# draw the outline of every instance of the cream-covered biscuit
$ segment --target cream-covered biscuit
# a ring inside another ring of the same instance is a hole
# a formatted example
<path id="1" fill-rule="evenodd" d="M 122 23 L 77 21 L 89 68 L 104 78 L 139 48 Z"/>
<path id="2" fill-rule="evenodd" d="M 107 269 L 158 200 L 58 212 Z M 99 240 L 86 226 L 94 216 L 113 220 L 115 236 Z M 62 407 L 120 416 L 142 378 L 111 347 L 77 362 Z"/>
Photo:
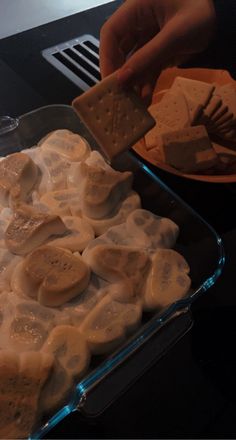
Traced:
<path id="1" fill-rule="evenodd" d="M 147 210 L 142 209 L 138 209 L 129 214 L 126 221 L 126 225 L 127 233 L 132 237 L 134 237 L 138 245 L 143 248 L 153 251 L 158 248 L 172 248 L 175 244 L 179 234 L 179 229 L 178 225 L 168 218 L 158 216 L 151 212 Z"/>
<path id="2" fill-rule="evenodd" d="M 46 151 L 50 151 L 55 152 L 59 154 L 64 157 L 71 162 L 79 162 L 86 159 L 89 154 L 91 150 L 89 145 L 87 141 L 81 136 L 68 130 L 64 129 L 60 129 L 50 133 L 49 135 L 40 142 L 40 146 L 41 150 Z"/>
<path id="3" fill-rule="evenodd" d="M 82 211 L 81 208 L 81 198 L 80 191 L 74 187 L 69 189 L 49 192 L 45 194 L 41 197 L 39 202 L 42 206 L 45 205 L 50 213 L 61 216 L 81 216 Z"/>
<path id="4" fill-rule="evenodd" d="M 93 248 L 86 254 L 82 256 L 90 267 L 91 267 L 92 271 L 105 280 L 112 283 L 123 282 L 127 282 L 136 294 L 141 288 L 150 265 L 150 259 L 147 253 L 143 250 L 126 246 L 121 246 L 109 244 L 99 244 Z"/>
<path id="5" fill-rule="evenodd" d="M 15 268 L 22 259 L 21 257 L 17 256 L 15 256 L 6 249 L 4 248 L 0 248 L 0 294 L 5 291 L 7 291 L 11 290 L 10 285 L 11 287 L 11 282 L 12 278 Z"/>
<path id="6" fill-rule="evenodd" d="M 147 282 L 144 291 L 144 310 L 153 310 L 165 307 L 184 297 L 190 289 L 191 281 L 189 274 L 190 269 L 188 264 L 184 258 L 180 254 L 173 250 L 169 249 L 158 249 L 153 257 L 151 269 L 147 279 Z"/>
<path id="7" fill-rule="evenodd" d="M 40 182 L 38 186 L 38 194 L 42 195 L 50 191 L 57 191 L 67 189 L 67 175 L 71 166 L 71 162 L 64 157 L 57 153 L 49 150 L 40 150 L 37 159 L 37 164 L 41 171 L 41 178 Z"/>
<path id="8" fill-rule="evenodd" d="M 40 304 L 51 307 L 55 307 L 63 304 L 81 293 L 88 285 L 90 277 L 90 272 L 89 268 L 79 255 L 75 256 L 68 251 L 63 249 L 45 245 L 38 248 L 28 255 L 15 271 L 13 283 L 13 288 L 17 291 L 24 292 L 25 294 L 38 300 Z"/>
<path id="9" fill-rule="evenodd" d="M 140 197 L 135 191 L 131 191 L 110 214 L 100 219 L 95 219 L 88 217 L 83 214 L 83 218 L 85 218 L 88 223 L 92 226 L 96 235 L 99 236 L 104 233 L 110 228 L 125 222 L 129 214 L 135 210 L 141 207 L 141 202 Z"/>
<path id="10" fill-rule="evenodd" d="M 5 245 L 13 254 L 24 255 L 28 253 L 45 242 L 50 237 L 64 234 L 68 230 L 59 216 L 42 213 L 26 205 L 21 205 L 15 211 L 13 217 L 8 226 L 5 232 Z"/>
<path id="11" fill-rule="evenodd" d="M 130 172 L 120 172 L 112 170 L 111 172 L 108 171 L 99 167 L 89 166 L 85 163 L 81 163 L 80 168 L 80 172 L 82 184 L 81 198 L 82 210 L 87 217 L 98 219 L 102 218 L 110 213 L 125 196 L 131 191 L 133 180 L 133 174 Z"/>
<path id="12" fill-rule="evenodd" d="M 51 372 L 54 360 L 52 354 L 37 352 L 26 352 L 19 354 L 9 350 L 2 350 L 0 353 L 0 434 L 1 438 L 9 439 L 16 438 L 26 438 L 30 435 L 36 421 L 40 393 Z"/>
<path id="13" fill-rule="evenodd" d="M 0 161 L 0 202 L 5 206 L 9 206 L 10 203 L 16 203 L 21 200 L 24 200 L 32 189 L 36 182 L 38 177 L 38 169 L 37 167 L 30 157 L 23 153 L 13 153 Z"/>
<path id="14" fill-rule="evenodd" d="M 119 344 L 125 340 L 125 337 L 134 331 L 140 323 L 142 315 L 142 309 L 139 303 L 134 304 L 118 302 L 108 295 L 107 295 L 94 307 L 79 327 L 80 332 L 83 334 L 88 343 L 93 354 L 102 354 L 107 353 L 115 349 Z"/>
<path id="15" fill-rule="evenodd" d="M 62 219 L 68 231 L 68 232 L 64 237 L 56 238 L 49 241 L 48 245 L 59 247 L 71 250 L 73 252 L 79 252 L 83 251 L 90 241 L 94 239 L 94 231 L 92 227 L 89 222 L 84 219 L 78 217 L 72 216 L 63 216 Z"/>
<path id="16" fill-rule="evenodd" d="M 72 389 L 74 382 L 83 376 L 87 370 L 89 365 L 91 355 L 85 337 L 75 328 L 69 325 L 59 325 L 53 329 L 42 348 L 42 353 L 52 354 L 55 358 L 54 366 L 51 377 L 42 393 L 40 401 L 40 407 L 42 411 L 47 412 L 57 409 L 64 401 Z"/>

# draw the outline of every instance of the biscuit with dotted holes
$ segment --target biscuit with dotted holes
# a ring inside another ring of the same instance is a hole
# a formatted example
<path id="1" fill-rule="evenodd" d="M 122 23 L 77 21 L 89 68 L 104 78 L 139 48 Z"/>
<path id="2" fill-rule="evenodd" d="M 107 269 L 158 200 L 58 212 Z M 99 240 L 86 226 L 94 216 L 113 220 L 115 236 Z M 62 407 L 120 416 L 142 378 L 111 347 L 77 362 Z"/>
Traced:
<path id="1" fill-rule="evenodd" d="M 202 81 L 195 80 L 187 78 L 180 77 L 176 77 L 175 79 L 172 87 L 178 88 L 184 95 L 188 100 L 188 97 L 192 100 L 200 104 L 204 107 L 207 105 L 216 87 L 212 84 L 206 83 Z"/>
<path id="2" fill-rule="evenodd" d="M 180 86 L 178 82 L 174 81 L 169 91 L 170 93 L 177 94 L 182 94 L 186 102 L 186 105 L 188 110 L 189 124 L 187 125 L 194 125 L 198 117 L 202 110 L 202 104 L 196 100 L 194 100 L 191 96 L 186 93 L 184 93 Z M 185 104 L 184 107 L 185 109 Z"/>
<path id="3" fill-rule="evenodd" d="M 115 73 L 107 77 L 87 91 L 73 100 L 72 104 L 81 119 L 95 138 L 104 153 L 110 160 L 131 147 L 151 129 L 155 125 L 155 121 L 146 109 L 141 99 L 133 91 L 120 89 Z"/>
<path id="4" fill-rule="evenodd" d="M 157 120 L 156 124 L 145 136 L 145 142 L 146 150 L 148 151 L 160 145 L 161 141 L 161 135 L 170 131 L 171 130 L 168 126 L 164 124 L 158 119 Z M 155 111 L 155 105 L 153 105 L 149 107 L 150 114 L 151 113 L 154 117 Z"/>
<path id="5" fill-rule="evenodd" d="M 190 125 L 189 113 L 185 98 L 182 92 L 178 92 L 174 93 L 170 92 L 167 92 L 159 103 L 152 105 L 150 110 L 153 117 L 157 123 L 156 127 L 151 131 L 153 131 L 160 126 L 160 134 L 166 132 L 165 127 L 169 127 L 168 131 L 173 130 L 181 129 L 185 127 Z"/>

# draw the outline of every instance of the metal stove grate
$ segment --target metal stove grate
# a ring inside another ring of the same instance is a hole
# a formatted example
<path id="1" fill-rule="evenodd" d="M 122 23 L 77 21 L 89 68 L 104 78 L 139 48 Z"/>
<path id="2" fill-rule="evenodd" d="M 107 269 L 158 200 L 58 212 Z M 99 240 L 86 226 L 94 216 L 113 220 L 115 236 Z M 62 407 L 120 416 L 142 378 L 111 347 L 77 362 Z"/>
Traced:
<path id="1" fill-rule="evenodd" d="M 67 42 L 62 43 L 50 48 L 48 48 L 42 51 L 43 57 L 70 80 L 77 85 L 83 92 L 95 84 L 101 79 L 99 67 L 99 40 L 91 35 L 84 35 Z"/>

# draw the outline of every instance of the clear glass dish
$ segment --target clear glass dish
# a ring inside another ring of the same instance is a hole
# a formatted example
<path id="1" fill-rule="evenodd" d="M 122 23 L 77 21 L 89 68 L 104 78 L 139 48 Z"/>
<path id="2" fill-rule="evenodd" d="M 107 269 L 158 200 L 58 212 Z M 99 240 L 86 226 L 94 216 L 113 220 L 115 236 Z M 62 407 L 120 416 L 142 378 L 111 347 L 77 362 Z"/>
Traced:
<path id="1" fill-rule="evenodd" d="M 141 353 L 153 340 L 152 338 L 160 332 L 166 335 L 155 357 L 160 357 L 171 344 L 176 339 L 188 329 L 191 325 L 188 313 L 192 302 L 210 288 L 221 274 L 225 259 L 222 241 L 213 228 L 172 191 L 145 165 L 130 152 L 126 152 L 112 166 L 121 171 L 130 170 L 134 171 L 134 188 L 141 197 L 143 207 L 159 215 L 170 218 L 179 225 L 180 233 L 175 249 L 179 251 L 187 260 L 191 269 L 192 288 L 188 296 L 156 314 L 144 315 L 142 326 L 126 343 L 110 356 L 101 358 L 91 363 L 91 367 L 87 375 L 76 386 L 68 404 L 49 419 L 44 421 L 31 436 L 35 439 L 45 436 L 48 431 L 72 411 L 78 410 L 95 414 L 100 411 L 115 398 L 119 391 L 116 387 L 109 386 L 109 381 L 117 372 L 121 372 L 137 352 Z M 72 107 L 64 105 L 53 105 L 37 109 L 27 114 L 20 116 L 16 128 L 18 141 L 13 147 L 12 142 L 0 150 L 0 156 L 34 146 L 41 138 L 51 131 L 60 128 L 67 128 L 85 137 L 92 147 L 96 149 L 97 145 L 75 113 Z M 96 391 L 103 384 L 103 399 L 93 397 Z M 99 403 L 94 406 L 87 403 L 93 401 Z M 144 355 L 147 364 L 149 355 Z M 145 364 L 141 364 L 141 369 L 146 369 Z M 126 379 L 123 388 L 129 384 Z M 135 375 L 131 367 L 131 377 Z M 179 324 L 172 325 L 173 321 Z"/>

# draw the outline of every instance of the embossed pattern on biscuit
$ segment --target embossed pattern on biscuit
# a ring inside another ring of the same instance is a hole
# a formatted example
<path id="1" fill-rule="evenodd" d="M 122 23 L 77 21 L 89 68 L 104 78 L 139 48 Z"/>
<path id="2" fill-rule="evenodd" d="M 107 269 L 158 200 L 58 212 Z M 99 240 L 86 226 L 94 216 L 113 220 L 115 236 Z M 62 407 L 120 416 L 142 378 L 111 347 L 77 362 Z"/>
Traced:
<path id="1" fill-rule="evenodd" d="M 92 134 L 108 158 L 112 159 L 119 154 L 128 149 L 133 145 L 150 129 L 155 125 L 155 121 L 147 111 L 141 99 L 131 89 L 127 90 L 122 90 L 119 86 L 115 72 L 104 79 L 72 102 L 73 107 Z"/>
<path id="2" fill-rule="evenodd" d="M 58 306 L 68 301 L 82 292 L 88 285 L 90 277 L 90 272 L 89 268 L 79 255 L 75 256 L 68 251 L 63 249 L 45 245 L 38 248 L 28 255 L 18 269 L 15 280 L 19 285 L 19 289 L 29 296 L 31 296 L 38 300 L 40 304 L 52 307 Z"/>
<path id="3" fill-rule="evenodd" d="M 139 303 L 134 304 L 118 302 L 109 296 L 105 296 L 89 314 L 80 326 L 80 331 L 86 339 L 93 354 L 102 354 L 107 353 L 113 350 L 131 333 L 136 329 L 141 320 L 142 313 L 142 309 Z"/>
<path id="4" fill-rule="evenodd" d="M 125 222 L 129 214 L 135 210 L 141 207 L 141 202 L 140 197 L 135 191 L 131 191 L 122 201 L 121 199 L 120 205 L 112 211 L 106 216 L 100 219 L 93 219 L 84 215 L 83 216 L 93 228 L 96 235 L 99 236 L 103 234 L 110 228 Z"/>
<path id="5" fill-rule="evenodd" d="M 144 291 L 144 310 L 153 310 L 166 307 L 185 296 L 189 290 L 191 285 L 191 281 L 189 274 L 190 269 L 185 259 L 180 254 L 173 250 L 169 249 L 158 249 L 153 256 L 151 268 Z"/>
<path id="6" fill-rule="evenodd" d="M 73 252 L 79 252 L 83 251 L 90 241 L 94 239 L 94 231 L 92 227 L 89 222 L 84 219 L 74 216 L 63 216 L 62 218 L 63 222 L 67 229 L 67 233 L 64 237 L 56 238 L 50 241 L 46 244 L 53 246 L 64 248 L 69 250 Z"/>
<path id="7" fill-rule="evenodd" d="M 94 247 L 86 256 L 86 260 L 93 272 L 103 279 L 111 283 L 125 282 L 129 286 L 129 290 L 136 294 L 138 294 L 141 289 L 150 266 L 150 259 L 147 253 L 141 249 L 125 246 L 121 246 L 109 244 L 101 244 Z"/>
<path id="8" fill-rule="evenodd" d="M 40 198 L 40 203 L 48 208 L 49 212 L 56 215 L 63 216 L 70 216 L 72 215 L 81 216 L 82 211 L 81 206 L 81 199 L 80 190 L 74 188 L 67 189 L 58 191 L 54 191 L 46 193 Z"/>
<path id="9" fill-rule="evenodd" d="M 85 163 L 81 163 L 80 168 L 83 184 L 81 196 L 82 208 L 84 214 L 88 217 L 98 219 L 107 215 L 115 208 L 122 198 L 131 191 L 133 179 L 133 176 L 131 172 L 116 172 L 114 171 L 110 172 L 99 167 L 89 166 Z"/>
<path id="10" fill-rule="evenodd" d="M 38 402 L 41 391 L 51 372 L 54 360 L 53 356 L 45 353 L 27 352 L 20 354 L 15 353 L 9 350 L 0 350 L 0 357 L 0 434 L 1 438 L 9 439 L 16 438 L 27 438 L 30 434 L 36 421 L 38 406 Z"/>
<path id="11" fill-rule="evenodd" d="M 11 203 L 15 203 L 20 200 L 24 200 L 32 189 L 36 182 L 38 178 L 38 169 L 37 167 L 30 157 L 23 153 L 13 153 L 0 161 L 0 202 L 5 206 L 9 206 L 9 202 Z"/>
<path id="12" fill-rule="evenodd" d="M 89 365 L 90 359 L 90 351 L 85 338 L 77 329 L 69 325 L 59 325 L 52 330 L 42 349 L 42 353 L 52 354 L 56 359 L 53 374 L 50 379 L 41 396 L 40 405 L 44 410 L 49 411 L 55 410 L 59 405 L 68 395 L 71 390 L 73 383 L 81 377 L 86 371 Z"/>
<path id="13" fill-rule="evenodd" d="M 73 162 L 79 162 L 85 160 L 88 156 L 91 150 L 89 145 L 87 141 L 83 137 L 68 130 L 64 129 L 59 129 L 61 130 L 56 130 L 49 134 L 40 144 L 41 150 L 46 151 L 51 151 L 65 157 L 68 161 Z"/>
<path id="14" fill-rule="evenodd" d="M 42 213 L 26 205 L 21 205 L 15 211 L 13 217 L 8 226 L 5 232 L 5 245 L 13 254 L 24 255 L 28 253 L 45 242 L 50 237 L 64 234 L 68 230 L 59 216 Z"/>
<path id="15" fill-rule="evenodd" d="M 159 248 L 172 248 L 175 244 L 179 234 L 179 229 L 178 225 L 171 220 L 167 218 L 161 217 L 154 214 L 149 211 L 142 209 L 138 209 L 134 211 L 127 217 L 126 224 L 127 231 L 130 236 L 135 238 L 139 244 L 140 247 L 153 251 Z"/>

